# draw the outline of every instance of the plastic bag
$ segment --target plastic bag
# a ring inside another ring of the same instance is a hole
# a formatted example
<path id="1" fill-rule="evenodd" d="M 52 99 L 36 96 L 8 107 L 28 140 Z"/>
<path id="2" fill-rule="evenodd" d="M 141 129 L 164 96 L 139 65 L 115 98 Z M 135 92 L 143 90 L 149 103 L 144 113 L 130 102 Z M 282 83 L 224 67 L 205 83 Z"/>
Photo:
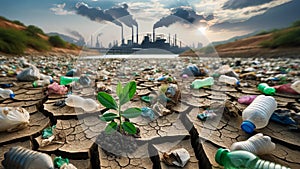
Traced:
<path id="1" fill-rule="evenodd" d="M 0 132 L 7 131 L 7 132 L 11 132 L 19 130 L 25 128 L 29 123 L 30 116 L 28 112 L 23 108 L 17 107 L 19 108 L 7 107 L 0 107 Z"/>
<path id="2" fill-rule="evenodd" d="M 26 69 L 21 72 L 17 75 L 17 79 L 18 81 L 27 82 L 32 82 L 39 79 L 40 75 L 40 73 L 38 69 L 36 67 L 32 66 L 32 67 Z"/>

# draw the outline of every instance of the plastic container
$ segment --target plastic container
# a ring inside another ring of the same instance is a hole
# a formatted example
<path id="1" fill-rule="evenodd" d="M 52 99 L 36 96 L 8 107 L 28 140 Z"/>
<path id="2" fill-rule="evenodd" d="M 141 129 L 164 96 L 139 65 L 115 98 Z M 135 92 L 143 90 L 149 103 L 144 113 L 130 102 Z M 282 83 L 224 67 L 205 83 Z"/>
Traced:
<path id="1" fill-rule="evenodd" d="M 83 110 L 88 112 L 95 111 L 98 109 L 99 105 L 96 101 L 89 98 L 83 98 L 79 96 L 73 95 L 69 95 L 67 99 L 66 97 L 65 103 L 67 103 L 65 104 L 71 107 L 82 108 Z"/>
<path id="2" fill-rule="evenodd" d="M 81 78 L 77 77 L 71 77 L 61 76 L 60 79 L 60 85 L 67 85 L 73 82 L 76 82 Z"/>
<path id="3" fill-rule="evenodd" d="M 258 86 L 258 90 L 265 94 L 270 95 L 274 95 L 276 91 L 277 90 L 273 87 L 271 87 L 266 83 L 260 83 Z"/>
<path id="4" fill-rule="evenodd" d="M 49 80 L 50 83 L 53 83 L 53 78 L 50 76 L 42 74 L 40 74 L 40 79 L 43 80 Z"/>
<path id="5" fill-rule="evenodd" d="M 243 150 L 248 151 L 252 153 L 257 155 L 268 154 L 272 152 L 275 148 L 275 144 L 272 142 L 270 137 L 269 136 L 265 136 L 261 133 L 259 133 L 249 138 L 248 140 L 244 141 L 237 142 L 232 144 L 230 148 L 231 151 L 236 150 Z"/>
<path id="6" fill-rule="evenodd" d="M 218 149 L 215 155 L 215 159 L 217 163 L 224 167 L 224 169 L 290 169 L 290 168 L 273 163 L 273 162 L 262 160 L 258 157 L 252 153 L 247 151 L 241 150 L 231 151 L 231 153 L 228 149 L 224 149 L 220 148 L 221 149 Z"/>
<path id="7" fill-rule="evenodd" d="M 252 133 L 255 129 L 259 129 L 263 128 L 267 125 L 272 114 L 275 111 L 277 107 L 277 103 L 275 99 L 271 96 L 259 95 L 242 113 L 242 117 L 244 121 L 242 122 L 241 126 L 242 130 L 246 132 L 247 133 Z"/>
<path id="8" fill-rule="evenodd" d="M 13 99 L 15 96 L 15 95 L 12 90 L 8 89 L 4 89 L 0 88 L 0 97 L 4 98 L 5 99 L 9 98 Z"/>
<path id="9" fill-rule="evenodd" d="M 33 82 L 32 84 L 34 88 L 41 87 L 45 86 L 50 84 L 52 82 L 48 79 L 43 79 L 45 80 L 38 80 Z"/>
<path id="10" fill-rule="evenodd" d="M 219 82 L 221 82 L 231 85 L 240 85 L 240 82 L 237 78 L 224 75 L 221 75 L 219 78 Z"/>
<path id="11" fill-rule="evenodd" d="M 214 84 L 214 80 L 213 77 L 207 77 L 209 78 L 201 79 L 196 79 L 196 80 L 192 82 L 191 87 L 191 88 L 195 89 L 199 89 L 206 86 L 210 86 Z"/>
<path id="12" fill-rule="evenodd" d="M 9 151 L 5 153 L 4 158 L 6 158 L 2 161 L 2 165 L 5 167 L 3 168 L 12 169 L 54 169 L 54 165 L 52 161 L 52 159 L 49 155 L 21 147 L 17 146 L 19 147 L 11 147 Z"/>
<path id="13" fill-rule="evenodd" d="M 291 88 L 297 92 L 299 95 L 300 93 L 300 80 L 299 80 L 295 82 L 291 85 Z"/>

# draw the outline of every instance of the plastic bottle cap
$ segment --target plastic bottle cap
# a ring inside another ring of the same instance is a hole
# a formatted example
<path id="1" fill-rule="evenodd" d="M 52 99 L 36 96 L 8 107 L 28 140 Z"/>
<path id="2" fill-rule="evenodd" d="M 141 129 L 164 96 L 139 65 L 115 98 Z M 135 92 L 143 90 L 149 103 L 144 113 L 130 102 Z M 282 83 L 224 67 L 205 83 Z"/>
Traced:
<path id="1" fill-rule="evenodd" d="M 36 88 L 38 86 L 36 81 L 32 83 L 33 87 Z"/>
<path id="2" fill-rule="evenodd" d="M 12 93 L 11 95 L 10 93 L 10 97 L 12 100 L 15 96 L 16 95 Z"/>
<path id="3" fill-rule="evenodd" d="M 243 121 L 241 125 L 242 130 L 246 132 L 247 133 L 251 134 L 254 130 L 256 128 L 255 124 L 250 121 Z"/>
<path id="4" fill-rule="evenodd" d="M 51 85 L 54 81 L 53 79 L 50 79 L 50 80 Z"/>
<path id="5" fill-rule="evenodd" d="M 222 166 L 224 165 L 222 162 L 222 156 L 228 153 L 229 152 L 231 152 L 227 149 L 225 149 L 221 148 L 217 150 L 215 157 L 215 161 Z"/>

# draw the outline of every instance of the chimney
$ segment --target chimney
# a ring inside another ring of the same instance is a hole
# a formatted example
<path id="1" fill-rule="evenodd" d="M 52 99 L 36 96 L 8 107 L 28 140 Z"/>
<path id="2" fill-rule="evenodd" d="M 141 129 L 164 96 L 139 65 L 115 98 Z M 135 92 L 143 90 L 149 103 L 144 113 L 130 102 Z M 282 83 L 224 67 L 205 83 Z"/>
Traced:
<path id="1" fill-rule="evenodd" d="M 91 47 L 93 47 L 93 38 L 91 34 Z"/>
<path id="2" fill-rule="evenodd" d="M 171 46 L 171 36 L 169 32 L 169 43 Z"/>
<path id="3" fill-rule="evenodd" d="M 155 42 L 155 28 L 153 28 L 153 42 Z"/>
<path id="4" fill-rule="evenodd" d="M 182 48 L 182 41 L 180 41 L 180 48 Z"/>
<path id="5" fill-rule="evenodd" d="M 174 35 L 173 40 L 173 46 L 176 46 L 175 41 L 176 41 L 176 37 Z"/>
<path id="6" fill-rule="evenodd" d="M 175 34 L 175 46 L 177 46 L 177 34 Z"/>
<path id="7" fill-rule="evenodd" d="M 139 43 L 138 40 L 138 35 L 139 37 L 138 32 L 138 25 L 135 27 L 137 28 L 136 32 L 137 30 L 136 35 L 136 43 L 138 44 Z"/>
<path id="8" fill-rule="evenodd" d="M 134 44 L 134 27 L 132 25 L 132 44 Z"/>
<path id="9" fill-rule="evenodd" d="M 124 42 L 124 37 L 123 26 L 121 26 L 121 39 L 122 43 L 121 43 L 123 46 Z"/>

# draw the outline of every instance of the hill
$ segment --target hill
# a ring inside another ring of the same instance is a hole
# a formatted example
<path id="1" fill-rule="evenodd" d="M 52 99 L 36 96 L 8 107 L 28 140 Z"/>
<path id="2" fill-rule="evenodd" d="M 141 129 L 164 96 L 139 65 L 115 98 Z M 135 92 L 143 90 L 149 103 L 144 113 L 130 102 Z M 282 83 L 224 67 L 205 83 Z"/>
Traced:
<path id="1" fill-rule="evenodd" d="M 237 40 L 237 41 L 224 44 L 215 46 L 216 51 L 218 52 L 219 56 L 237 56 L 241 57 L 260 56 L 287 56 L 285 55 L 294 56 L 300 56 L 300 21 L 297 21 L 290 27 L 278 30 L 266 31 L 253 36 Z"/>
<path id="2" fill-rule="evenodd" d="M 256 31 L 245 35 L 237 36 L 231 38 L 227 40 L 222 41 L 218 41 L 212 42 L 212 45 L 215 46 L 223 44 L 225 44 L 236 41 L 240 39 L 242 39 L 250 37 L 259 33 L 259 32 Z"/>
<path id="3" fill-rule="evenodd" d="M 59 33 L 55 32 L 51 32 L 46 34 L 49 36 L 57 36 L 61 37 L 64 41 L 74 44 L 78 46 L 84 46 L 85 44 L 85 43 L 84 39 L 76 39 L 72 37 Z"/>
<path id="4" fill-rule="evenodd" d="M 66 50 L 70 52 L 78 51 L 80 49 L 76 45 L 66 42 L 58 36 L 49 36 L 44 33 L 43 30 L 33 25 L 25 25 L 19 21 L 12 21 L 7 19 L 3 17 L 0 17 L 0 52 L 7 54 L 20 54 L 36 52 L 60 52 Z"/>

